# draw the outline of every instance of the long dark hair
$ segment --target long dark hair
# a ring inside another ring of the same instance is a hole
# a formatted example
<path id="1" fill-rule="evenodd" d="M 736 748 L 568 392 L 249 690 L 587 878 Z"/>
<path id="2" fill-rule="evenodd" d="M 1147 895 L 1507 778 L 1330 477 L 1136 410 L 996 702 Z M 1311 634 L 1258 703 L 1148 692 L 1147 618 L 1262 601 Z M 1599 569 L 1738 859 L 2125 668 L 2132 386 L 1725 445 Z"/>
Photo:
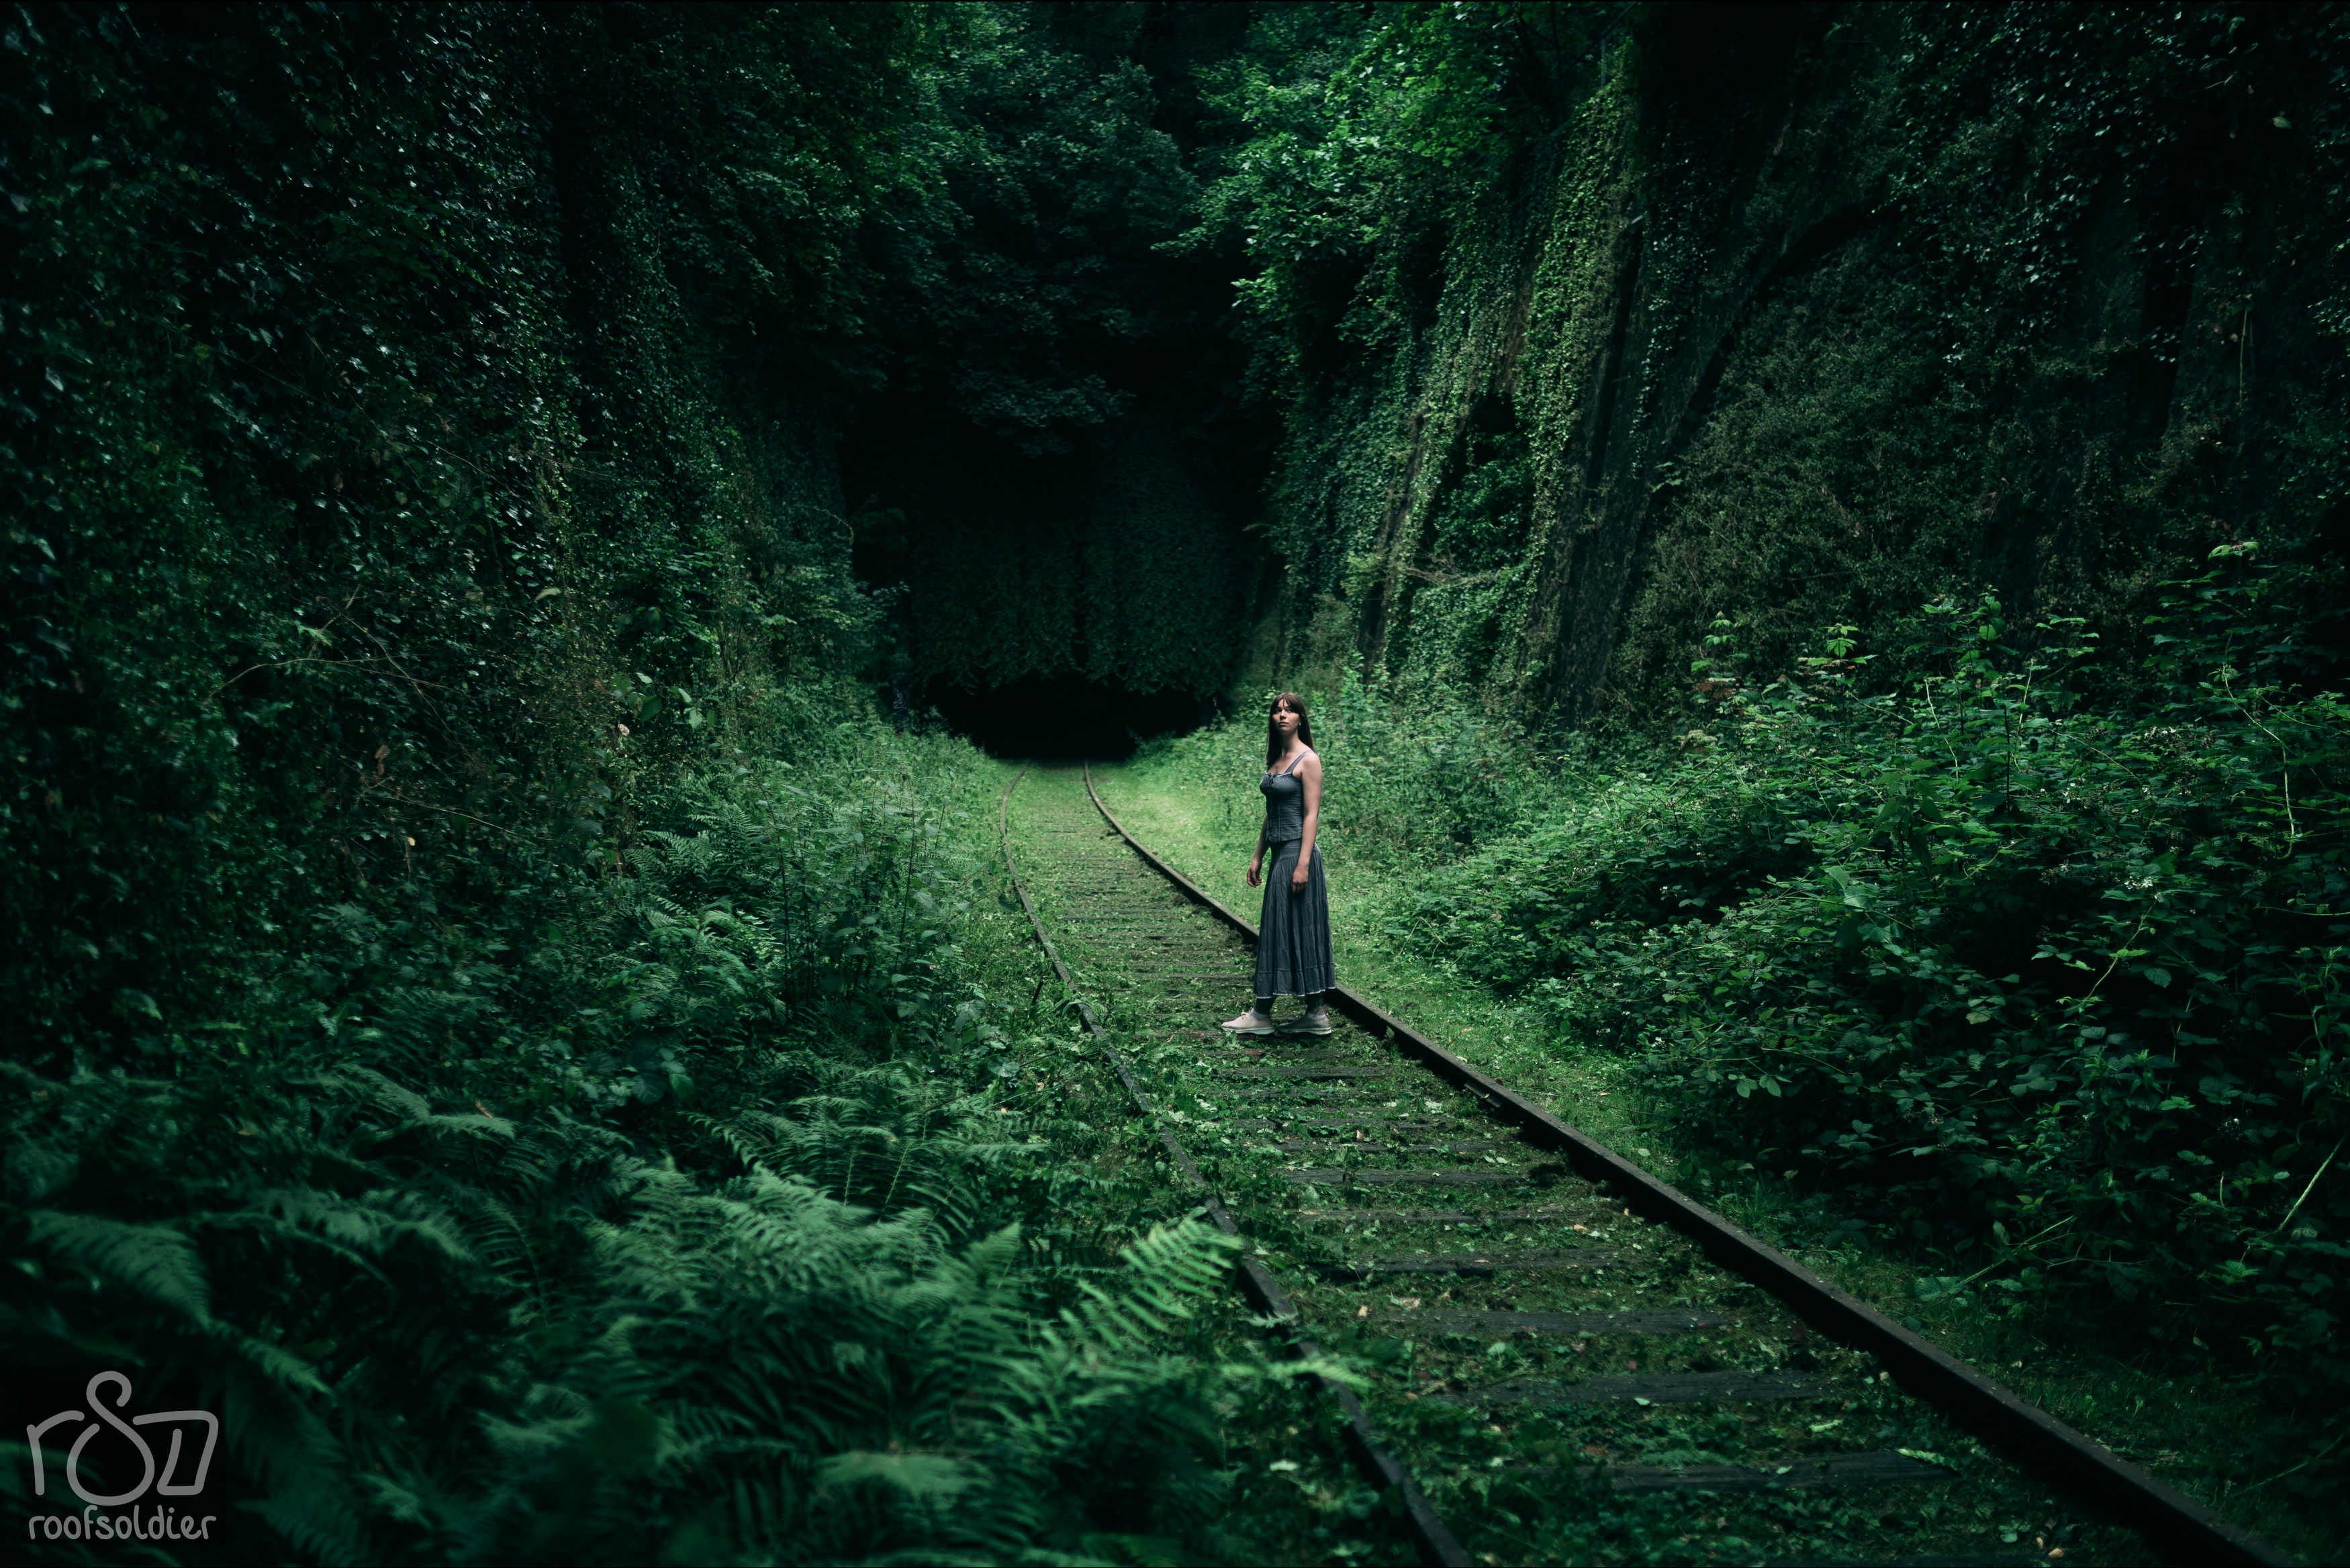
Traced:
<path id="1" fill-rule="evenodd" d="M 1313 745 L 1310 718 L 1305 700 L 1295 693 L 1284 691 L 1274 697 L 1268 709 L 1266 754 L 1266 764 L 1269 769 L 1278 762 L 1285 747 L 1284 739 L 1273 722 L 1273 715 L 1285 706 L 1297 714 L 1300 721 L 1296 738 L 1308 748 Z"/>

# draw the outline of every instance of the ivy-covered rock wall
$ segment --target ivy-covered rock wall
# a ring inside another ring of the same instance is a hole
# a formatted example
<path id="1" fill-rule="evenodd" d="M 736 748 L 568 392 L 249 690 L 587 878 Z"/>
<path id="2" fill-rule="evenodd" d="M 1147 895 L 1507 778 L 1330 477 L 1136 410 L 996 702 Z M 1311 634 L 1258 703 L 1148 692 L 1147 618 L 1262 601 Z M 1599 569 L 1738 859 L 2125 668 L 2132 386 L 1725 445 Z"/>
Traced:
<path id="1" fill-rule="evenodd" d="M 54 1071 L 74 1061 L 161 1068 L 249 987 L 276 985 L 338 902 L 390 883 L 430 888 L 449 911 L 497 909 L 544 879 L 610 876 L 636 785 L 753 736 L 828 731 L 864 659 L 873 611 L 851 580 L 827 396 L 858 350 L 858 241 L 868 207 L 902 180 L 888 130 L 914 33 L 904 11 L 42 6 L 11 9 L 0 29 L 0 213 L 10 256 L 0 317 L 0 474 L 8 489 L 0 797 L 7 1056 Z"/>
<path id="2" fill-rule="evenodd" d="M 1608 17 L 1546 6 L 1399 14 L 1357 24 L 1334 11 L 1260 21 L 1250 57 L 1217 80 L 1236 138 L 1209 205 L 1254 251 L 1261 359 L 1280 376 L 1292 431 L 1269 535 L 1285 562 L 1243 682 L 1335 683 L 1344 661 L 1538 721 L 1663 729 L 1700 704 L 1689 673 L 1708 636 L 1732 638 L 1751 673 L 1784 670 L 1832 624 L 1898 659 L 1921 606 L 1954 590 L 1992 587 L 2022 622 L 2078 615 L 2116 652 L 2135 647 L 2151 588 L 2221 544 L 2256 537 L 2271 553 L 2336 550 L 2345 523 L 2344 232 L 2350 232 L 2350 23 L 2329 7 L 2022 5 L 1664 5 Z"/>
<path id="3" fill-rule="evenodd" d="M 1039 6 L 128 7 L 50 5 L 11 9 L 0 24 L 0 219 L 10 245 L 0 317 L 0 472 L 9 490 L 0 665 L 0 820 L 7 1052 L 32 1064 L 170 1060 L 192 1028 L 307 948 L 338 901 L 394 885 L 431 887 L 452 919 L 619 873 L 649 790 L 733 757 L 821 748 L 881 691 L 1071 672 L 1206 696 L 1228 682 L 1248 601 L 1246 520 L 1274 441 L 1241 397 L 1245 352 L 1228 331 L 1234 244 L 1177 244 L 1197 218 L 1191 62 L 1232 48 L 1247 21 L 1208 7 L 1146 31 L 1134 10 Z"/>

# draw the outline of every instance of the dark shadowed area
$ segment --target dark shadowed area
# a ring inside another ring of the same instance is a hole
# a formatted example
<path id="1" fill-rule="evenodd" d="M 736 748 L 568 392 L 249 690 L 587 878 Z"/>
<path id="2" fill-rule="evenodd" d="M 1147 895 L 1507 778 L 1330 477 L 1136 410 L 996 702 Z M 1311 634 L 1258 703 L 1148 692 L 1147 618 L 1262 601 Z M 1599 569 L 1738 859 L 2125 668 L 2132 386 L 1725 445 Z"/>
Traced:
<path id="1" fill-rule="evenodd" d="M 1000 758 L 1087 758 L 1114 762 L 1130 757 L 1140 741 L 1188 732 L 1216 717 L 1214 704 L 1174 688 L 1138 693 L 1115 681 L 1093 681 L 1076 676 L 1030 677 L 983 690 L 938 684 L 929 695 L 949 728 Z"/>

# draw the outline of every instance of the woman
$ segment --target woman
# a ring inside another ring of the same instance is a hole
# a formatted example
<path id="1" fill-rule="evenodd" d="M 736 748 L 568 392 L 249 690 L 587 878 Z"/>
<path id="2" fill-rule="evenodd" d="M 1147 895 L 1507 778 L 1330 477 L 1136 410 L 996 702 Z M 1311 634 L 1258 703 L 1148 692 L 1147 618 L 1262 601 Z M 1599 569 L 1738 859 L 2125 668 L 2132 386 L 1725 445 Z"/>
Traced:
<path id="1" fill-rule="evenodd" d="M 1323 777 L 1321 760 L 1312 748 L 1311 724 L 1303 698 L 1286 691 L 1274 700 L 1268 719 L 1265 774 L 1258 784 L 1266 800 L 1265 820 L 1247 873 L 1248 885 L 1256 887 L 1268 849 L 1274 854 L 1270 875 L 1264 877 L 1253 1007 L 1222 1026 L 1237 1034 L 1330 1034 L 1333 1026 L 1320 994 L 1336 984 L 1321 854 L 1315 845 Z M 1309 1009 L 1302 1018 L 1277 1027 L 1271 1015 L 1274 999 L 1285 994 L 1300 996 Z"/>

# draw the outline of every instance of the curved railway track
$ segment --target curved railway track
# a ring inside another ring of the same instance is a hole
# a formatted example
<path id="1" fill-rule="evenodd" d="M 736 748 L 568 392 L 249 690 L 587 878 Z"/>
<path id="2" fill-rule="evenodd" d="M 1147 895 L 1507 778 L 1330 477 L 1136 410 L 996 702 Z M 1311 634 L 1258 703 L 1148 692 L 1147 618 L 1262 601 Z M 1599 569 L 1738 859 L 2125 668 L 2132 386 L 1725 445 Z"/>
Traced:
<path id="1" fill-rule="evenodd" d="M 1236 1280 L 1259 1312 L 1288 1322 L 1298 1352 L 1346 1348 L 1373 1368 L 1364 1397 L 1333 1383 L 1355 1461 L 1408 1525 L 1422 1560 L 1449 1565 L 1539 1560 L 1565 1521 L 1644 1493 L 1648 1538 L 1690 1560 L 1782 1560 L 1790 1497 L 1842 1508 L 1842 1539 L 1883 1563 L 2144 1562 L 2264 1563 L 2293 1562 L 1503 1087 L 1352 992 L 1333 994 L 1340 1027 L 1324 1038 L 1223 1036 L 1215 1022 L 1247 1001 L 1254 929 L 1154 856 L 1103 805 L 1087 768 L 1081 790 L 1031 791 L 1014 857 L 1012 806 L 1028 769 L 1006 787 L 999 820 L 1007 867 L 1035 932 L 1111 1064 L 1213 1222 L 1252 1242 Z"/>

